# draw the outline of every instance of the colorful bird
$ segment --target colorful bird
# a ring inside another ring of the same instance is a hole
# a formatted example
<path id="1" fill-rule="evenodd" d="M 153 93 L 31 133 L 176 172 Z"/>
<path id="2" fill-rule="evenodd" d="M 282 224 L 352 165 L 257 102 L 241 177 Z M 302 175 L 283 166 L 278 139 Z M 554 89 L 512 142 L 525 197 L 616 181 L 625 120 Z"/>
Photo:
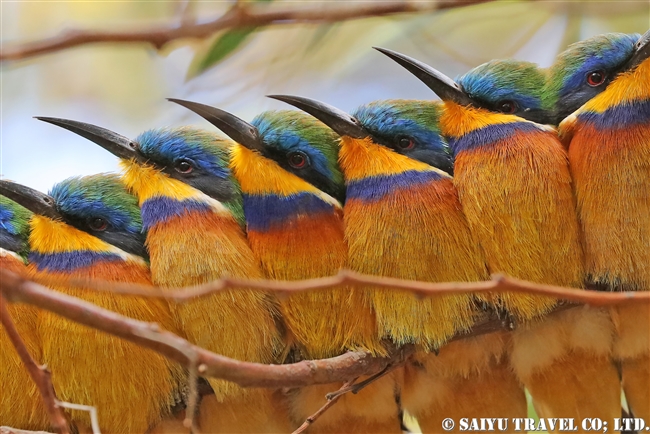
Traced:
<path id="1" fill-rule="evenodd" d="M 585 277 L 576 210 L 566 153 L 553 130 L 515 116 L 492 112 L 460 88 L 455 82 L 429 66 L 407 56 L 385 49 L 379 50 L 418 77 L 443 99 L 444 111 L 440 119 L 441 131 L 449 140 L 455 155 L 454 183 L 458 189 L 463 210 L 473 234 L 485 252 L 490 272 L 501 273 L 536 282 L 581 288 Z M 505 308 L 522 324 L 513 334 L 511 362 L 519 377 L 531 393 L 538 413 L 543 417 L 571 417 L 581 420 L 586 417 L 599 417 L 613 424 L 613 419 L 620 416 L 620 389 L 616 369 L 611 360 L 613 326 L 607 313 L 597 309 L 569 309 L 540 319 L 555 306 L 556 300 L 534 296 L 508 293 L 500 297 Z"/>
<path id="2" fill-rule="evenodd" d="M 182 287 L 206 283 L 226 276 L 261 279 L 262 273 L 245 237 L 241 190 L 228 168 L 230 144 L 212 133 L 192 128 L 149 130 L 132 140 L 100 127 L 69 120 L 41 118 L 46 121 L 70 130 L 98 144 L 122 159 L 123 181 L 139 199 L 150 257 L 153 283 L 165 287 Z M 274 363 L 281 350 L 280 336 L 276 326 L 277 314 L 273 299 L 267 294 L 257 291 L 225 291 L 194 301 L 172 306 L 178 327 L 191 342 L 209 350 L 235 359 L 263 363 Z M 199 424 L 204 432 L 288 432 L 288 420 L 283 401 L 268 389 L 244 389 L 233 383 L 217 379 L 208 379 L 216 395 L 204 397 L 199 416 Z"/>
<path id="3" fill-rule="evenodd" d="M 0 390 L 0 425 L 13 427 L 17 429 L 41 431 L 49 429 L 49 420 L 42 403 L 42 399 L 34 382 L 29 375 L 16 351 L 3 328 L 0 328 Z M 4 196 L 0 196 L 0 268 L 27 277 L 28 273 L 26 259 L 29 249 L 28 239 L 30 230 L 29 223 L 31 212 Z M 37 310 L 28 305 L 7 303 L 7 307 L 15 326 L 31 355 L 39 364 L 43 356 L 37 333 Z"/>
<path id="4" fill-rule="evenodd" d="M 625 70 L 625 65 L 637 50 L 634 45 L 640 40 L 640 34 L 607 33 L 590 38 L 571 45 L 563 52 L 559 54 L 553 65 L 549 68 L 548 77 L 544 91 L 550 100 L 554 102 L 554 118 L 552 123 L 556 125 L 591 99 L 605 90 L 617 76 L 621 72 Z"/>
<path id="5" fill-rule="evenodd" d="M 404 406 L 411 414 L 418 414 L 425 432 L 439 431 L 444 417 L 458 420 L 463 417 L 504 417 L 513 418 L 527 416 L 527 405 L 524 391 L 510 366 L 506 355 L 510 340 L 506 331 L 457 341 L 444 345 L 437 356 L 420 354 L 417 361 L 424 366 L 406 366 L 406 386 L 403 399 Z M 439 120 L 443 107 L 439 102 L 410 100 L 388 100 L 373 102 L 355 109 L 352 115 L 372 136 L 384 141 L 395 152 L 423 162 L 453 175 L 453 159 L 447 142 L 441 134 Z M 483 253 L 471 247 L 469 227 L 465 224 L 454 227 L 460 234 L 456 246 L 471 252 L 471 268 L 478 280 L 488 278 Z M 491 305 L 490 298 L 478 297 L 479 301 Z M 421 394 L 422 390 L 427 390 L 428 394 Z M 420 372 L 424 367 L 426 374 Z"/>
<path id="6" fill-rule="evenodd" d="M 474 101 L 478 101 L 481 107 L 496 112 L 518 116 L 540 124 L 553 124 L 555 120 L 554 112 L 555 100 L 545 89 L 547 78 L 547 71 L 533 63 L 513 59 L 493 60 L 478 66 L 456 79 L 461 90 L 465 92 Z"/>
<path id="7" fill-rule="evenodd" d="M 35 213 L 30 220 L 29 252 L 29 269 L 33 279 L 64 293 L 81 298 L 102 307 L 139 320 L 158 323 L 161 327 L 173 329 L 173 321 L 165 303 L 152 299 L 115 295 L 108 292 L 87 290 L 67 286 L 61 282 L 68 278 L 89 278 L 115 282 L 151 283 L 146 257 L 141 219 L 136 198 L 127 193 L 117 175 L 104 174 L 79 178 L 71 178 L 55 185 L 48 196 L 22 185 L 0 180 L 0 192 Z M 169 413 L 178 393 L 180 368 L 156 353 L 108 334 L 78 324 L 41 310 L 38 316 L 38 331 L 42 346 L 42 360 L 52 372 L 52 380 L 58 399 L 96 407 L 101 430 L 113 433 L 130 433 L 145 432 Z M 90 428 L 89 412 L 71 410 L 72 421 Z"/>
<path id="8" fill-rule="evenodd" d="M 476 281 L 488 278 L 485 263 L 477 244 L 473 241 L 450 176 L 440 169 L 408 157 L 404 153 L 419 154 L 422 159 L 434 162 L 451 172 L 451 160 L 447 144 L 435 130 L 440 108 L 435 105 L 414 101 L 381 102 L 363 107 L 353 117 L 325 104 L 302 97 L 274 96 L 315 116 L 341 135 L 340 164 L 346 179 L 345 230 L 350 249 L 350 267 L 362 273 L 424 281 Z M 473 299 L 465 295 L 439 297 L 419 300 L 410 294 L 369 288 L 366 295 L 376 311 L 380 335 L 390 339 L 397 345 L 416 344 L 422 352 L 416 358 L 416 363 L 405 369 L 402 385 L 402 401 L 406 409 L 415 416 L 424 432 L 438 432 L 441 428 L 442 419 L 449 416 L 441 411 L 459 411 L 457 402 L 444 392 L 432 394 L 434 378 L 450 380 L 446 385 L 459 381 L 439 372 L 442 366 L 454 371 L 447 363 L 439 363 L 429 352 L 436 351 L 453 335 L 468 329 L 477 317 Z M 459 345 L 449 351 L 445 358 L 448 362 L 469 346 Z M 522 411 L 516 414 L 525 414 L 525 399 L 520 388 Z M 456 371 L 460 377 L 466 365 Z M 448 401 L 441 405 L 437 400 Z"/>
<path id="9" fill-rule="evenodd" d="M 559 131 L 567 145 L 583 236 L 588 285 L 601 290 L 614 291 L 650 291 L 650 114 L 650 31 L 643 36 L 614 34 L 596 37 L 575 45 L 560 55 L 558 62 L 552 67 L 550 79 L 565 83 L 560 92 L 558 107 L 570 110 L 574 102 L 586 96 L 595 95 L 560 124 Z M 650 309 L 647 304 L 628 304 L 610 308 L 617 332 L 614 353 L 620 364 L 623 388 L 630 408 L 635 416 L 650 421 Z"/>
<path id="10" fill-rule="evenodd" d="M 637 34 L 607 33 L 571 45 L 563 52 L 558 55 L 555 63 L 548 69 L 540 68 L 534 63 L 512 59 L 491 61 L 474 68 L 457 79 L 458 86 L 483 108 L 496 112 L 511 114 L 539 123 L 557 125 L 566 117 L 606 88 L 620 71 L 622 66 L 635 52 L 635 44 L 641 36 Z"/>
<path id="11" fill-rule="evenodd" d="M 347 246 L 344 239 L 342 205 L 345 195 L 343 176 L 337 164 L 338 148 L 338 135 L 316 119 L 299 111 L 263 112 L 250 124 L 223 110 L 189 101 L 172 100 L 204 117 L 235 140 L 230 165 L 242 188 L 249 243 L 267 278 L 282 280 L 296 280 L 330 276 L 347 267 Z M 339 355 L 349 349 L 364 349 L 375 354 L 384 354 L 385 350 L 377 337 L 374 313 L 365 303 L 361 293 L 349 288 L 338 289 L 294 295 L 281 300 L 280 309 L 292 341 L 303 359 L 318 359 Z M 348 394 L 312 428 L 310 432 L 401 432 L 392 382 L 387 379 L 376 383 L 357 395 Z M 334 384 L 297 389 L 291 398 L 291 410 L 295 423 L 300 424 L 324 404 L 324 396 L 333 390 Z"/>

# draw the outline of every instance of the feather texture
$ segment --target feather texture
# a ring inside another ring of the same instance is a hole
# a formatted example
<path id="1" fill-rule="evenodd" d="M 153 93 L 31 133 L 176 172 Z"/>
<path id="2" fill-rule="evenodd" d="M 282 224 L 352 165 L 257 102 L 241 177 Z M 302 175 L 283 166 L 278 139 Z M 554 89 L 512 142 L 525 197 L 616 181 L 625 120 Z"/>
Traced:
<path id="1" fill-rule="evenodd" d="M 441 122 L 443 133 L 448 136 L 456 155 L 454 182 L 458 189 L 461 203 L 471 229 L 484 250 L 491 273 L 502 273 L 527 280 L 563 286 L 582 287 L 584 279 L 583 256 L 566 152 L 552 130 L 516 117 L 446 102 Z M 587 412 L 610 421 L 620 411 L 617 372 L 610 359 L 613 327 L 608 317 L 600 310 L 588 310 L 578 315 L 563 313 L 555 315 L 554 320 L 537 321 L 556 304 L 551 298 L 507 293 L 500 296 L 503 306 L 524 324 L 513 335 L 513 348 L 510 359 L 519 378 L 531 392 L 536 407 L 543 417 L 586 417 Z M 591 371 L 580 370 L 583 363 L 589 363 Z M 592 381 L 594 371 L 599 372 L 599 382 Z M 582 341 L 573 336 L 586 337 Z"/>
<path id="2" fill-rule="evenodd" d="M 100 425 L 104 431 L 121 433 L 144 432 L 168 414 L 177 397 L 181 370 L 176 364 L 153 352 L 134 344 L 61 318 L 45 311 L 39 313 L 38 330 L 42 342 L 43 360 L 52 372 L 52 380 L 59 399 L 97 407 Z M 152 285 L 146 262 L 141 258 L 125 252 L 88 233 L 63 222 L 36 215 L 31 220 L 29 272 L 35 280 L 54 289 L 90 302 L 123 315 L 143 321 L 155 322 L 172 331 L 176 330 L 167 306 L 163 301 L 134 297 L 124 297 L 105 292 L 70 288 L 60 283 L 63 278 L 85 278 Z M 98 175 L 65 181 L 54 188 L 52 193 L 58 208 L 65 218 L 74 221 L 91 216 L 104 216 L 113 229 L 124 225 L 137 234 L 142 229 L 135 199 L 126 194 L 117 177 Z M 72 419 L 78 424 L 90 426 L 89 412 L 72 410 Z M 89 190 L 103 191 L 94 202 L 85 195 Z M 121 193 L 116 195 L 114 189 L 122 189 Z M 132 208 L 124 213 L 123 207 Z"/>
<path id="3" fill-rule="evenodd" d="M 439 170 L 396 153 L 367 139 L 354 139 L 344 136 L 341 142 L 340 161 L 348 186 L 348 199 L 345 205 L 345 227 L 352 269 L 363 273 L 425 281 L 469 281 L 480 280 L 486 276 L 479 253 L 468 232 L 455 230 L 466 226 L 451 179 Z M 474 320 L 469 296 L 449 296 L 419 300 L 410 294 L 369 290 L 367 295 L 376 312 L 380 335 L 392 339 L 396 344 L 415 343 L 427 349 L 435 349 L 456 332 L 468 328 Z M 366 189 L 364 193 L 349 194 L 360 184 Z"/>
<path id="4" fill-rule="evenodd" d="M 171 177 L 163 170 L 131 161 L 122 161 L 124 182 L 139 199 L 145 224 L 148 230 L 146 243 L 150 253 L 153 283 L 165 287 L 180 287 L 206 283 L 227 276 L 261 279 L 262 273 L 242 230 L 241 211 L 241 193 L 227 166 L 228 146 L 213 135 L 180 129 L 175 131 L 161 130 L 156 133 L 145 133 L 139 137 L 140 149 L 159 166 L 172 165 L 178 158 L 193 161 L 212 161 L 210 171 L 195 163 L 197 175 L 186 182 Z M 270 295 L 257 291 L 227 291 L 187 303 L 171 306 L 178 327 L 188 340 L 204 348 L 236 359 L 262 363 L 273 363 L 281 348 L 276 322 L 276 307 Z M 272 391 L 265 389 L 245 389 L 233 383 L 216 379 L 209 379 L 216 396 L 202 402 L 198 421 L 203 430 L 211 432 L 270 432 L 288 429 L 288 420 L 281 400 L 275 399 Z M 191 185 L 200 176 L 214 188 L 228 192 L 226 200 L 217 200 Z M 200 145 L 194 142 L 200 136 Z"/>
<path id="5" fill-rule="evenodd" d="M 560 132 L 569 145 L 569 156 L 582 228 L 588 278 L 591 284 L 609 290 L 650 290 L 650 171 L 650 60 L 646 60 L 634 70 L 621 74 L 601 93 L 589 101 L 570 118 L 560 125 Z M 618 336 L 614 346 L 616 356 L 621 361 L 624 390 L 631 408 L 637 417 L 650 418 L 650 403 L 647 396 L 647 387 L 650 383 L 648 367 L 650 363 L 650 308 L 646 305 L 614 306 L 611 310 Z"/>
<path id="6" fill-rule="evenodd" d="M 334 194 L 344 190 L 343 177 L 337 164 L 338 137 L 320 122 L 299 111 L 264 112 L 255 119 L 265 148 L 261 153 L 235 143 L 232 153 L 231 167 L 242 188 L 249 243 L 267 278 L 282 280 L 292 280 L 330 276 L 347 267 L 347 246 L 344 240 L 343 214 L 340 202 L 310 182 L 326 179 L 318 183 Z M 305 359 L 332 357 L 351 349 L 362 349 L 378 354 L 386 353 L 377 336 L 374 314 L 358 290 L 343 287 L 325 291 L 292 295 L 280 301 L 280 310 L 294 345 Z M 370 390 L 344 397 L 338 405 L 338 411 L 329 415 L 309 431 L 321 433 L 349 431 L 368 432 L 400 432 L 392 380 L 383 378 Z M 302 388 L 290 394 L 291 415 L 297 426 L 322 406 L 326 392 L 336 389 L 336 384 Z M 306 157 L 308 170 L 287 171 L 282 165 L 295 151 Z"/>
<path id="7" fill-rule="evenodd" d="M 49 429 L 49 418 L 42 404 L 42 399 L 36 386 L 27 371 L 3 328 L 0 328 L 0 386 L 0 421 L 2 425 L 9 426 L 19 429 L 39 431 Z M 42 354 L 40 342 L 37 332 L 37 310 L 27 305 L 7 303 L 7 308 L 12 319 L 29 352 L 37 363 L 42 363 Z M 27 267 L 21 258 L 13 252 L 0 248 L 0 268 L 27 277 Z"/>

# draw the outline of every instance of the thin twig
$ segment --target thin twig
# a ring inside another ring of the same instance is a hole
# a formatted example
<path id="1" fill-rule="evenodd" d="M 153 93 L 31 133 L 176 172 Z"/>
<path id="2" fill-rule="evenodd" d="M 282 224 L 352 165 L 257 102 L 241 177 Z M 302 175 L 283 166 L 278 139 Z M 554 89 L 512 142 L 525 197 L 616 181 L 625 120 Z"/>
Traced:
<path id="1" fill-rule="evenodd" d="M 409 345 L 400 348 L 382 370 L 370 376 L 366 379 L 358 383 L 354 382 L 347 387 L 343 387 L 335 392 L 330 393 L 325 397 L 329 400 L 336 398 L 343 394 L 350 393 L 356 394 L 366 387 L 387 375 L 405 364 L 410 357 L 415 353 L 415 346 Z"/>
<path id="2" fill-rule="evenodd" d="M 202 24 L 187 22 L 180 26 L 171 25 L 121 31 L 99 31 L 72 29 L 63 31 L 60 35 L 45 39 L 26 43 L 20 43 L 4 48 L 0 54 L 0 60 L 18 60 L 82 45 L 101 42 L 122 43 L 139 43 L 150 44 L 159 50 L 171 41 L 186 38 L 204 38 L 224 29 L 276 25 L 288 25 L 300 23 L 330 23 L 363 18 L 384 16 L 395 14 L 447 9 L 488 2 L 494 0 L 441 0 L 427 2 L 409 1 L 364 2 L 352 5 L 346 2 L 338 2 L 333 6 L 325 7 L 303 7 L 299 8 L 273 4 L 264 6 L 258 5 L 234 6 L 219 18 Z"/>
<path id="3" fill-rule="evenodd" d="M 42 431 L 33 431 L 18 429 L 12 427 L 6 426 L 0 426 L 0 434 L 53 434 L 53 433 Z"/>
<path id="4" fill-rule="evenodd" d="M 299 434 L 303 432 L 311 425 L 324 413 L 338 401 L 344 393 L 338 394 L 332 394 L 331 398 L 329 394 L 327 397 L 326 403 L 318 410 L 313 414 L 307 418 L 303 424 L 291 434 Z M 351 385 L 355 382 L 357 378 L 355 378 L 350 380 L 343 384 L 339 391 L 346 389 L 349 389 Z"/>
<path id="5" fill-rule="evenodd" d="M 72 287 L 101 290 L 120 294 L 162 298 L 180 303 L 232 289 L 246 290 L 253 289 L 267 291 L 287 295 L 292 293 L 317 290 L 323 290 L 342 285 L 359 287 L 368 286 L 411 292 L 420 297 L 436 296 L 463 293 L 489 293 L 515 292 L 554 297 L 573 302 L 596 306 L 600 306 L 631 303 L 650 302 L 650 291 L 626 292 L 606 292 L 563 287 L 529 282 L 497 274 L 492 276 L 491 281 L 475 282 L 458 282 L 432 283 L 362 274 L 347 270 L 342 270 L 334 276 L 296 281 L 259 280 L 226 277 L 206 284 L 182 288 L 156 288 L 152 290 L 150 286 L 85 279 L 52 279 L 52 283 L 63 283 Z"/>
<path id="6" fill-rule="evenodd" d="M 43 366 L 39 366 L 31 356 L 25 344 L 15 326 L 6 305 L 7 301 L 4 296 L 0 293 L 0 320 L 8 336 L 26 369 L 39 390 L 51 424 L 55 431 L 62 434 L 69 434 L 70 432 L 65 416 L 58 406 L 56 396 L 49 371 Z"/>
<path id="7" fill-rule="evenodd" d="M 91 421 L 91 427 L 93 434 L 101 434 L 98 418 L 98 413 L 96 407 L 93 406 L 71 403 L 57 400 L 57 405 L 61 407 L 67 408 L 72 410 L 85 411 L 89 413 Z"/>

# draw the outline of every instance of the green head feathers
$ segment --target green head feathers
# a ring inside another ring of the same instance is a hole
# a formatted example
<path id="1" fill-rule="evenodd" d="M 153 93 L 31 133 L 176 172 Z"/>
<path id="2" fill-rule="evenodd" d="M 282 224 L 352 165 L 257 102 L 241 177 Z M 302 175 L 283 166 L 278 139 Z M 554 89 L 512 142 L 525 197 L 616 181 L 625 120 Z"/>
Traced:
<path id="1" fill-rule="evenodd" d="M 267 158 L 271 158 L 286 170 L 300 177 L 326 193 L 342 201 L 345 189 L 343 175 L 338 165 L 339 136 L 328 127 L 313 117 L 301 111 L 290 110 L 268 111 L 257 116 L 250 124 L 256 127 L 264 146 L 264 154 Z"/>
<path id="2" fill-rule="evenodd" d="M 143 257 L 147 257 L 144 242 L 145 237 L 142 220 L 136 197 L 127 192 L 118 175 L 114 174 L 100 174 L 90 176 L 69 178 L 55 185 L 50 193 L 55 202 L 55 207 L 67 223 L 93 235 L 127 252 Z"/>
<path id="3" fill-rule="evenodd" d="M 555 103 L 555 98 L 546 88 L 547 72 L 534 63 L 511 59 L 506 60 L 494 60 L 478 66 L 455 80 L 467 94 L 484 108 L 493 111 L 516 115 L 540 123 L 550 123 Z"/>

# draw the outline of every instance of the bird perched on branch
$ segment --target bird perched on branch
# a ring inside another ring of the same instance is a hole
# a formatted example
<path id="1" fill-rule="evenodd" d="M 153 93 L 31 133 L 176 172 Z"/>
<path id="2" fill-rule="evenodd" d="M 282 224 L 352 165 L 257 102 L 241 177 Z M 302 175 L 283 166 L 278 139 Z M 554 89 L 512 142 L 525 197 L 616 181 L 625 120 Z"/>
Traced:
<path id="1" fill-rule="evenodd" d="M 151 285 L 147 264 L 141 218 L 136 198 L 127 193 L 117 175 L 104 174 L 66 180 L 53 186 L 50 197 L 28 187 L 0 180 L 0 192 L 35 213 L 30 220 L 29 249 L 30 273 L 36 281 L 62 292 L 85 300 L 135 319 L 158 323 L 161 327 L 174 330 L 171 316 L 165 304 L 157 300 L 115 295 L 104 291 L 92 291 L 65 285 L 67 278 L 89 278 L 115 282 L 128 282 Z M 145 432 L 169 413 L 178 392 L 180 368 L 157 353 L 110 335 L 83 326 L 42 310 L 38 315 L 38 331 L 42 346 L 42 360 L 52 372 L 52 381 L 59 399 L 96 407 L 100 426 L 105 432 L 118 433 Z M 72 422 L 90 427 L 89 412 L 71 410 Z"/>
<path id="2" fill-rule="evenodd" d="M 331 106 L 302 97 L 274 96 L 315 116 L 341 135 L 340 164 L 346 179 L 345 228 L 350 250 L 350 265 L 352 269 L 363 273 L 425 281 L 475 281 L 487 278 L 485 263 L 478 247 L 473 241 L 459 204 L 457 194 L 449 175 L 430 163 L 452 172 L 452 160 L 447 144 L 436 131 L 438 108 L 433 104 L 401 101 L 381 102 L 361 108 L 353 117 Z M 397 376 L 399 383 L 403 384 L 402 399 L 405 406 L 417 419 L 424 432 L 438 432 L 443 417 L 434 403 L 439 396 L 431 397 L 431 383 L 426 380 L 428 363 L 433 356 L 425 353 L 436 351 L 454 334 L 468 329 L 475 320 L 476 314 L 472 297 L 464 295 L 419 299 L 401 292 L 367 289 L 368 301 L 376 310 L 380 336 L 391 339 L 396 345 L 415 344 L 424 352 L 417 359 L 426 369 L 406 369 L 403 381 Z M 415 153 L 428 164 L 409 158 L 407 153 Z M 448 402 L 449 407 L 441 406 L 451 410 L 455 406 Z"/>
<path id="3" fill-rule="evenodd" d="M 70 120 L 46 119 L 51 123 L 70 130 L 94 142 L 122 159 L 123 179 L 128 188 L 138 197 L 150 255 L 153 283 L 165 287 L 180 287 L 206 283 L 226 276 L 261 279 L 262 273 L 245 237 L 241 192 L 228 167 L 230 144 L 212 133 L 192 128 L 149 130 L 132 140 L 103 128 Z M 233 291 L 213 294 L 195 301 L 172 306 L 172 311 L 183 334 L 194 344 L 235 359 L 263 363 L 274 363 L 281 348 L 276 322 L 276 307 L 268 294 L 257 291 Z M 288 432 L 288 420 L 283 403 L 269 389 L 245 389 L 233 383 L 217 379 L 209 379 L 215 395 L 204 397 L 199 416 L 199 423 L 203 432 Z"/>
<path id="4" fill-rule="evenodd" d="M 0 328 L 0 387 L 0 425 L 13 427 L 18 429 L 39 431 L 49 429 L 49 420 L 42 403 L 42 399 L 34 382 L 31 378 L 3 328 Z M 29 223 L 31 212 L 4 196 L 0 196 L 0 268 L 11 271 L 27 278 L 28 272 L 26 263 L 29 250 L 28 238 L 30 230 Z M 7 307 L 15 326 L 31 356 L 38 364 L 42 358 L 41 344 L 37 334 L 37 310 L 29 305 L 8 303 Z"/>
<path id="5" fill-rule="evenodd" d="M 601 35 L 573 45 L 559 55 L 556 63 L 551 67 L 548 87 L 558 94 L 557 106 L 560 117 L 588 99 L 586 103 L 562 122 L 559 127 L 560 135 L 567 146 L 582 229 L 589 286 L 608 291 L 650 291 L 650 34 L 650 30 L 642 38 L 637 35 L 611 34 Z M 629 407 L 635 416 L 650 420 L 650 309 L 647 304 L 627 304 L 609 309 L 616 326 L 617 337 L 614 344 L 614 353 L 620 364 L 622 383 Z"/>
<path id="6" fill-rule="evenodd" d="M 449 140 L 455 155 L 455 172 L 454 183 L 458 189 L 463 210 L 473 234 L 485 251 L 489 270 L 536 282 L 581 288 L 585 277 L 576 211 L 566 153 L 553 130 L 515 116 L 492 112 L 443 74 L 416 60 L 390 50 L 380 49 L 384 53 L 418 77 L 443 99 L 444 109 L 440 119 L 441 131 Z M 611 360 L 611 335 L 614 327 L 605 311 L 593 309 L 573 309 L 557 313 L 540 321 L 557 303 L 552 299 L 526 295 L 504 294 L 500 296 L 502 304 L 523 326 L 513 334 L 512 363 L 519 377 L 531 393 L 538 413 L 544 417 L 599 417 L 605 421 L 620 416 L 620 392 L 616 370 Z"/>
<path id="7" fill-rule="evenodd" d="M 199 114 L 230 136 L 234 141 L 230 167 L 242 188 L 248 238 L 253 251 L 268 279 L 295 280 L 330 276 L 347 267 L 347 246 L 344 239 L 342 205 L 345 194 L 343 176 L 337 164 L 338 136 L 331 129 L 307 114 L 297 111 L 263 112 L 250 124 L 223 110 L 189 101 L 172 100 Z M 339 355 L 349 349 L 363 348 L 375 354 L 385 354 L 376 333 L 374 314 L 359 292 L 350 288 L 338 288 L 327 292 L 313 292 L 288 296 L 280 302 L 280 309 L 291 341 L 303 359 L 319 359 Z M 343 396 L 337 406 L 323 416 L 309 432 L 400 432 L 400 427 L 391 381 L 383 380 L 372 385 L 358 395 L 348 394 Z M 320 385 L 296 390 L 290 398 L 293 420 L 299 424 L 323 405 L 325 395 L 333 389 L 334 385 Z"/>

